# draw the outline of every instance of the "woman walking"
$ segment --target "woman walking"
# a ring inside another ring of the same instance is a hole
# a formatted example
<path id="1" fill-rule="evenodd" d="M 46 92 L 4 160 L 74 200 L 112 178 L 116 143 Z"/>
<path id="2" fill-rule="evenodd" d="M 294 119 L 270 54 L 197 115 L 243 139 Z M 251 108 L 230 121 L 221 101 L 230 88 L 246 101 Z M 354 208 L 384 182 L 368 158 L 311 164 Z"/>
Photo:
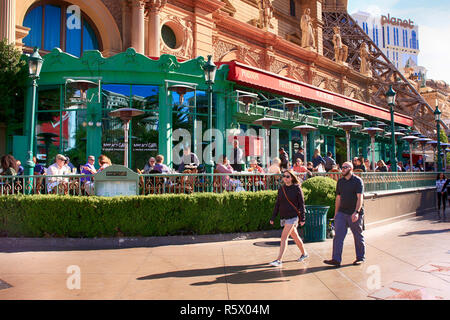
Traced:
<path id="1" fill-rule="evenodd" d="M 276 202 L 270 223 L 272 225 L 277 214 L 280 213 L 280 224 L 284 227 L 282 232 L 280 246 L 279 254 L 276 260 L 270 263 L 271 266 L 282 267 L 282 259 L 286 250 L 289 236 L 291 236 L 300 250 L 302 254 L 297 261 L 301 262 L 309 256 L 305 250 L 303 243 L 297 232 L 299 221 L 302 227 L 305 223 L 305 206 L 303 193 L 298 179 L 292 170 L 287 170 L 283 172 L 283 185 L 279 188 Z"/>
<path id="2" fill-rule="evenodd" d="M 443 216 L 445 220 L 445 212 L 447 199 L 447 195 L 446 182 L 447 180 L 444 174 L 442 172 L 437 175 L 436 182 L 437 204 L 438 202 L 438 216 L 440 219 L 440 215 L 441 201 L 443 205 Z"/>

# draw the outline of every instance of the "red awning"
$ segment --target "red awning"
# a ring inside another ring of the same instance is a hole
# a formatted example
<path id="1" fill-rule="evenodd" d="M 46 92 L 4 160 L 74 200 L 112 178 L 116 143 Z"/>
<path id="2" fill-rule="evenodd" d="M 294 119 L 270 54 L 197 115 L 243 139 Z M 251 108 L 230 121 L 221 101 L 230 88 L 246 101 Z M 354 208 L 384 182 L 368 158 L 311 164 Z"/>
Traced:
<path id="1" fill-rule="evenodd" d="M 229 68 L 228 80 L 232 81 L 245 86 L 264 89 L 264 90 L 286 95 L 298 99 L 302 99 L 321 103 L 329 106 L 332 108 L 350 112 L 364 116 L 369 116 L 378 118 L 383 120 L 390 121 L 390 111 L 386 109 L 360 101 L 301 82 L 256 68 L 234 61 L 230 62 L 220 63 L 217 65 L 227 64 Z M 394 113 L 394 121 L 398 124 L 409 126 L 413 126 L 413 118 L 399 113 Z"/>

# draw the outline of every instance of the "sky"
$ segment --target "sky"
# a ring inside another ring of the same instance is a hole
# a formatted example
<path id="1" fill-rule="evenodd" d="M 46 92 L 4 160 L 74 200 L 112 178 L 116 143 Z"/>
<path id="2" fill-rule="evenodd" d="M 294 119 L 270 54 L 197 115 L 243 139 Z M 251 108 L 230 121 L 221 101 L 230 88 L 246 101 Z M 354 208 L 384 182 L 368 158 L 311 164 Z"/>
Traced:
<path id="1" fill-rule="evenodd" d="M 430 0 L 426 1 L 412 0 L 348 0 L 348 12 L 352 14 L 360 10 L 376 15 L 385 15 L 389 14 L 397 18 L 410 19 L 419 27 L 419 40 L 420 52 L 418 58 L 418 64 L 428 69 L 427 79 L 443 80 L 450 84 L 450 0 Z"/>

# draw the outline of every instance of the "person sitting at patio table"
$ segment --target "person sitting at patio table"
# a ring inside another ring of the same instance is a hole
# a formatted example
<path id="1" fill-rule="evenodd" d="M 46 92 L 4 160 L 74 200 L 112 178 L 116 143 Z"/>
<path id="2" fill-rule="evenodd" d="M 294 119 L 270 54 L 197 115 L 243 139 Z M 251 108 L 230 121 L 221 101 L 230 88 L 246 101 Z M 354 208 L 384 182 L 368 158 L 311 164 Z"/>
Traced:
<path id="1" fill-rule="evenodd" d="M 58 154 L 55 158 L 55 163 L 49 166 L 47 173 L 49 177 L 47 181 L 47 189 L 49 193 L 56 191 L 64 190 L 68 186 L 69 180 L 68 178 L 58 177 L 50 177 L 53 176 L 58 176 L 71 175 L 71 170 L 65 163 L 67 159 L 64 155 Z"/>
<path id="2" fill-rule="evenodd" d="M 144 174 L 149 174 L 150 172 L 150 171 L 154 170 L 154 167 L 156 163 L 156 159 L 153 157 L 151 157 L 145 165 L 142 171 L 143 171 Z"/>
<path id="3" fill-rule="evenodd" d="M 299 158 L 297 158 L 295 163 L 292 169 L 293 169 L 294 172 L 301 173 L 309 172 L 309 171 L 303 164 L 302 160 Z"/>
<path id="4" fill-rule="evenodd" d="M 273 174 L 281 174 L 281 159 L 277 157 L 276 156 L 273 160 L 272 164 L 268 169 L 268 173 Z"/>
<path id="5" fill-rule="evenodd" d="M 200 163 L 198 158 L 196 154 L 191 152 L 190 147 L 188 146 L 183 149 L 183 153 L 182 162 L 179 167 L 177 171 L 181 173 L 184 172 L 186 166 L 197 167 L 198 167 Z"/>
<path id="6" fill-rule="evenodd" d="M 319 150 L 315 148 L 314 153 L 312 160 L 313 167 L 315 170 L 313 171 L 317 171 L 318 170 L 318 166 L 321 164 L 322 164 L 324 168 L 326 163 L 325 160 L 321 156 Z"/>
<path id="7" fill-rule="evenodd" d="M 264 173 L 264 171 L 258 164 L 256 159 L 252 159 L 250 162 L 250 167 L 248 169 L 249 173 L 250 172 Z"/>
<path id="8" fill-rule="evenodd" d="M 112 163 L 110 159 L 106 156 L 104 155 L 100 155 L 98 159 L 98 162 L 100 167 L 97 173 L 102 171 L 106 168 L 112 165 Z M 88 195 L 93 195 L 94 193 L 94 185 L 95 185 L 93 180 L 89 180 L 91 181 L 87 181 L 85 185 L 85 190 Z"/>
<path id="9" fill-rule="evenodd" d="M 386 165 L 383 160 L 379 160 L 377 163 L 377 167 L 375 171 L 378 172 L 388 172 L 388 169 Z"/>
<path id="10" fill-rule="evenodd" d="M 18 171 L 17 161 L 15 159 L 12 155 L 4 155 L 1 159 L 0 161 L 2 170 L 1 174 L 5 176 L 16 176 Z"/>
<path id="11" fill-rule="evenodd" d="M 219 163 L 217 163 L 216 168 L 217 173 L 230 173 L 230 174 L 235 172 L 229 162 L 229 161 L 225 155 L 223 155 L 219 157 Z M 225 176 L 219 176 L 221 183 L 222 187 L 226 189 L 226 190 L 230 190 L 232 185 L 236 186 L 240 184 L 239 180 L 231 179 L 229 175 Z"/>
<path id="12" fill-rule="evenodd" d="M 94 165 L 95 161 L 95 156 L 92 156 L 92 155 L 88 157 L 88 162 L 83 166 L 81 166 L 81 174 L 84 175 L 92 175 L 97 173 L 97 170 L 96 170 Z M 91 181 L 91 178 L 81 178 L 81 182 L 84 183 L 87 181 Z"/>
<path id="13" fill-rule="evenodd" d="M 37 158 L 34 156 L 33 157 L 33 161 L 35 164 L 34 171 L 33 169 L 34 175 L 44 175 L 46 170 L 42 165 L 37 162 Z"/>
<path id="14" fill-rule="evenodd" d="M 158 171 L 161 173 L 171 173 L 171 170 L 167 165 L 163 164 L 164 158 L 164 156 L 162 155 L 157 155 L 155 159 L 156 163 L 153 168 L 153 170 Z"/>

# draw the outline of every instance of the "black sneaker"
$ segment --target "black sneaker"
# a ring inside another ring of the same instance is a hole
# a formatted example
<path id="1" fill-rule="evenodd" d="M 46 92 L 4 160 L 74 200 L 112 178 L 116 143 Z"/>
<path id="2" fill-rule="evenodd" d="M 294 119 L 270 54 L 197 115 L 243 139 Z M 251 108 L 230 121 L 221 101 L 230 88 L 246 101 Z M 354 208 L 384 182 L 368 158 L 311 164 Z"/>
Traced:
<path id="1" fill-rule="evenodd" d="M 330 265 L 337 266 L 335 267 L 340 267 L 340 262 L 337 261 L 333 259 L 329 260 L 324 260 L 323 263 Z"/>
<path id="2" fill-rule="evenodd" d="M 362 265 L 360 264 L 364 263 L 364 259 L 356 259 L 353 263 L 353 265 Z"/>

